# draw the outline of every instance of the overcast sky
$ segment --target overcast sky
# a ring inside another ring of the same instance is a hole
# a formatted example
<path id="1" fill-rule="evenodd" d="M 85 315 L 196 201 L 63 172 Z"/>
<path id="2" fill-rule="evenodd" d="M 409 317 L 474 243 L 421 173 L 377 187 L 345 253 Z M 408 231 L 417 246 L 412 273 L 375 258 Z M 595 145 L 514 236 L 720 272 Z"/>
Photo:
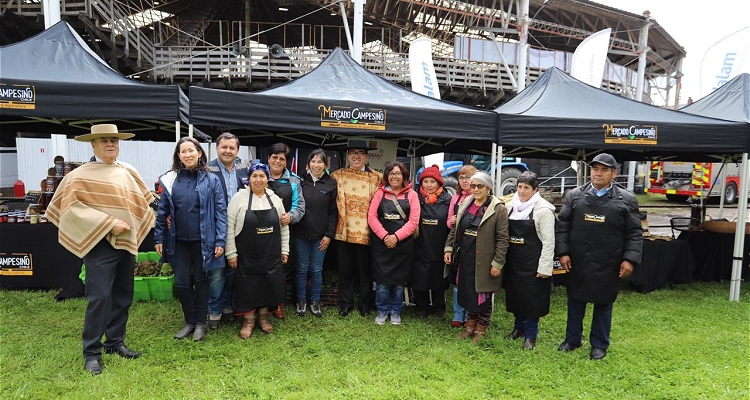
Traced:
<path id="1" fill-rule="evenodd" d="M 640 15 L 646 10 L 651 11 L 651 17 L 657 21 L 687 52 L 687 56 L 683 62 L 683 70 L 684 76 L 682 82 L 681 103 L 686 103 L 688 96 L 697 101 L 700 96 L 699 75 L 701 60 L 706 50 L 712 45 L 721 39 L 745 27 L 750 26 L 750 2 L 746 0 L 624 0 L 593 0 L 599 3 Z"/>

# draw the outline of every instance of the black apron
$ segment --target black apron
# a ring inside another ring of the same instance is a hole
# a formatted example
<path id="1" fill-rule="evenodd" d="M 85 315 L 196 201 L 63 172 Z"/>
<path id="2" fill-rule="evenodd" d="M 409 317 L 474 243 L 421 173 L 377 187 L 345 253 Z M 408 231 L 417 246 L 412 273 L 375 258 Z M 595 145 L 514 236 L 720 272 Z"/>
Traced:
<path id="1" fill-rule="evenodd" d="M 389 250 L 382 239 L 377 237 L 371 231 L 371 245 L 373 280 L 379 284 L 406 284 L 411 277 L 413 260 L 414 240 L 412 235 L 403 240 L 399 240 L 395 248 Z M 388 234 L 393 234 L 399 229 L 404 226 L 407 221 L 402 218 L 392 200 L 393 194 L 385 192 L 378 208 L 378 219 Z M 408 219 L 410 210 L 408 199 L 402 199 L 398 201 Z"/>
<path id="2" fill-rule="evenodd" d="M 235 313 L 242 314 L 257 308 L 266 307 L 274 309 L 280 304 L 284 302 L 283 275 L 281 257 L 281 238 L 279 216 L 268 193 L 266 197 L 272 208 L 267 210 L 251 210 L 254 195 L 251 191 L 242 231 L 235 238 L 238 254 L 238 264 L 235 282 L 233 304 Z"/>
<path id="3" fill-rule="evenodd" d="M 478 313 L 487 313 L 492 311 L 492 299 L 490 298 L 480 305 L 478 303 L 478 295 L 475 282 L 476 272 L 476 240 L 479 226 L 487 206 L 486 204 L 479 208 L 476 215 L 472 215 L 467 212 L 470 205 L 466 209 L 460 221 L 458 221 L 458 234 L 460 234 L 459 247 L 460 245 L 457 283 L 458 293 L 458 303 L 468 311 Z"/>
<path id="4" fill-rule="evenodd" d="M 273 181 L 268 180 L 268 187 L 281 199 L 286 213 L 291 211 L 293 196 L 292 184 L 290 179 L 280 178 L 286 180 L 286 183 L 275 180 Z M 288 262 L 282 266 L 285 278 L 292 279 L 294 275 L 294 271 L 296 270 L 296 252 L 293 246 L 294 241 L 290 240 L 289 247 L 290 245 L 290 253 L 288 256 Z M 289 225 L 291 236 L 293 226 L 294 225 Z"/>
<path id="5" fill-rule="evenodd" d="M 537 234 L 532 211 L 527 220 L 517 220 L 509 219 L 509 228 L 510 244 L 507 252 L 502 284 L 506 293 L 506 311 L 528 318 L 538 318 L 549 314 L 551 286 L 549 279 L 536 277 L 540 257 L 542 249 L 542 243 Z"/>
<path id="6" fill-rule="evenodd" d="M 443 260 L 444 252 L 444 247 L 449 231 L 446 224 L 449 208 L 449 204 L 445 201 L 432 204 L 422 203 L 420 215 L 420 235 L 415 241 L 414 269 L 410 285 L 416 290 L 447 290 L 448 282 L 444 277 L 444 270 L 445 264 Z"/>
<path id="7" fill-rule="evenodd" d="M 572 226 L 570 233 L 570 248 L 571 268 L 567 285 L 570 296 L 580 301 L 599 304 L 609 304 L 615 302 L 619 289 L 619 271 L 622 260 L 624 240 L 623 229 L 625 221 L 618 211 L 618 206 L 615 200 L 611 198 L 611 193 L 600 197 L 590 192 L 584 194 L 574 210 Z"/>

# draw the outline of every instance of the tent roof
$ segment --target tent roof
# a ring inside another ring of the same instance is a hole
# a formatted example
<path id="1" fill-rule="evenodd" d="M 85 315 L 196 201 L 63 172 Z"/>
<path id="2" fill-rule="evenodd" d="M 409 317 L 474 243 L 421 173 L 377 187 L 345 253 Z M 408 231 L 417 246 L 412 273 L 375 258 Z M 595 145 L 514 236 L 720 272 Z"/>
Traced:
<path id="1" fill-rule="evenodd" d="M 190 122 L 197 125 L 250 129 L 253 140 L 263 141 L 263 134 L 270 141 L 278 141 L 280 137 L 304 142 L 316 146 L 336 136 L 370 136 L 395 140 L 415 139 L 418 153 L 423 154 L 438 151 L 449 145 L 454 152 L 469 152 L 488 151 L 495 136 L 497 116 L 493 113 L 424 96 L 394 84 L 372 73 L 354 61 L 341 48 L 336 48 L 320 65 L 306 75 L 281 86 L 261 92 L 243 93 L 195 87 L 190 87 Z M 237 136 L 243 135 L 232 129 Z"/>
<path id="2" fill-rule="evenodd" d="M 697 101 L 680 109 L 680 111 L 692 114 L 732 121 L 750 123 L 750 74 L 743 73 L 738 75 L 728 82 L 709 94 Z"/>
<path id="3" fill-rule="evenodd" d="M 688 161 L 714 160 L 715 156 L 732 155 L 748 151 L 749 141 L 745 126 L 737 123 L 702 117 L 664 109 L 628 99 L 588 85 L 569 76 L 555 67 L 549 69 L 537 80 L 514 98 L 494 110 L 500 117 L 498 143 L 508 155 L 531 157 L 589 159 L 595 153 L 605 151 L 614 154 L 621 160 L 678 159 Z"/>

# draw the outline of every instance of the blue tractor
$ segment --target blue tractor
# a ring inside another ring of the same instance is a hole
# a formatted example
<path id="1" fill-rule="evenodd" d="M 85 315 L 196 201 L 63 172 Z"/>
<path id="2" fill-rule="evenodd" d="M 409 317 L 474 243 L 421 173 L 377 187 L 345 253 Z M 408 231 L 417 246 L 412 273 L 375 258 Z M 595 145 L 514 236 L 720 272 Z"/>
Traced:
<path id="1" fill-rule="evenodd" d="M 503 158 L 501 165 L 501 177 L 502 179 L 500 187 L 493 191 L 497 196 L 503 196 L 514 193 L 516 190 L 518 176 L 524 171 L 528 171 L 528 167 L 525 163 L 519 162 L 514 158 Z M 466 161 L 454 160 L 443 161 L 443 167 L 441 171 L 445 186 L 456 188 L 458 187 L 457 173 L 465 165 Z M 483 170 L 490 173 L 490 161 L 489 156 L 482 156 L 472 155 L 464 158 L 479 170 Z M 417 171 L 416 178 L 418 182 L 424 166 Z"/>

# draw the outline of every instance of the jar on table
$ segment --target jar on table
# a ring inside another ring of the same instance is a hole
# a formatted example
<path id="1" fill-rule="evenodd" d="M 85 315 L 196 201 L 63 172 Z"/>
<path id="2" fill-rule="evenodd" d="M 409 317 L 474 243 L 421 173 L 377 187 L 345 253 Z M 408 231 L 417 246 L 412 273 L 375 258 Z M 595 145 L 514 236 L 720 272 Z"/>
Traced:
<path id="1" fill-rule="evenodd" d="M 0 223 L 4 223 L 7 222 L 8 214 L 7 212 L 1 212 L 0 215 Z"/>
<path id="2" fill-rule="evenodd" d="M 16 214 L 14 213 L 9 213 L 7 216 L 7 220 L 5 220 L 9 223 L 16 223 Z"/>
<path id="3" fill-rule="evenodd" d="M 39 223 L 44 224 L 44 223 L 48 223 L 48 221 L 45 214 L 41 214 L 39 219 Z"/>
<path id="4" fill-rule="evenodd" d="M 45 182 L 45 192 L 54 192 L 56 184 L 56 178 L 53 176 L 48 176 Z"/>
<path id="5" fill-rule="evenodd" d="M 25 212 L 21 212 L 16 214 L 16 223 L 24 223 L 28 222 L 26 220 Z"/>

